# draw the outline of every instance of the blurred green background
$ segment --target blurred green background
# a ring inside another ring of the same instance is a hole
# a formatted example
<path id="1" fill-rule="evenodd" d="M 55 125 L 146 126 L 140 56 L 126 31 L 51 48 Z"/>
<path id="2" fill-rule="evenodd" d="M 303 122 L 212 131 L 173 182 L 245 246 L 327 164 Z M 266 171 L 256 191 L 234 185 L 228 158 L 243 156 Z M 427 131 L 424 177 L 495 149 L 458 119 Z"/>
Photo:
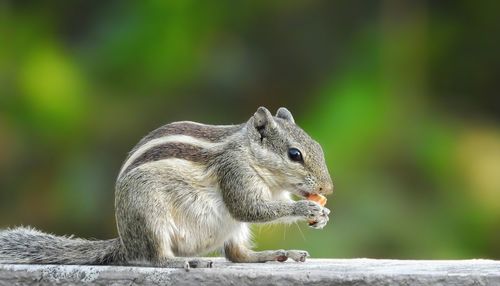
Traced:
<path id="1" fill-rule="evenodd" d="M 358 257 L 450 259 L 479 257 L 500 259 L 500 48 L 499 1 L 191 1 L 0 1 L 0 226 L 31 225 L 49 232 L 104 239 L 116 236 L 113 203 L 115 178 L 128 151 L 149 131 L 167 122 L 185 120 L 216 124 L 240 123 L 246 121 L 261 104 L 274 111 L 281 106 L 288 107 L 302 127 L 323 145 L 336 190 L 327 203 L 332 212 L 330 224 L 322 231 L 308 229 L 305 224 L 255 227 L 257 248 L 301 248 L 309 250 L 313 257 Z"/>

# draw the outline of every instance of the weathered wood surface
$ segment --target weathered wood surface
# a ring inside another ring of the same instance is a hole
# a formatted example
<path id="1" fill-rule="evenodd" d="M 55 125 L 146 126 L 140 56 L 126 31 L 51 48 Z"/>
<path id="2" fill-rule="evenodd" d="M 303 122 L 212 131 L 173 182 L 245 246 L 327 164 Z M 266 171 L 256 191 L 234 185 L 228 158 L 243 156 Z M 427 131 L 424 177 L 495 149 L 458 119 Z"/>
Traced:
<path id="1" fill-rule="evenodd" d="M 283 263 L 276 262 L 257 264 L 240 264 L 232 263 L 216 258 L 212 269 L 193 269 L 189 272 L 179 269 L 136 267 L 61 265 L 0 265 L 0 285 L 149 285 L 153 284 L 172 285 L 308 285 L 500 285 L 500 261 L 481 260 L 432 261 L 357 259 L 311 259 L 304 263 L 287 262 Z"/>

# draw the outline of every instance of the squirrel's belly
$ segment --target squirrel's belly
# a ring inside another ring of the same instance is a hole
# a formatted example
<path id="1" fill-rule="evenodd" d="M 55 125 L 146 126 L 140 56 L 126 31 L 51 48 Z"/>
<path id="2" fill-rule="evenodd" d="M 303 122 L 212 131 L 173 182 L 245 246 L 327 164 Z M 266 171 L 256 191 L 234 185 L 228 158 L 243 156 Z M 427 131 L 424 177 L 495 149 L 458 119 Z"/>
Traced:
<path id="1" fill-rule="evenodd" d="M 172 214 L 171 227 L 172 231 L 170 240 L 173 252 L 175 256 L 198 256 L 222 248 L 225 241 L 241 228 L 242 223 L 234 220 L 227 210 L 223 202 L 222 197 L 216 186 L 211 188 L 199 189 L 195 191 L 197 199 L 191 200 L 189 204 L 185 204 L 179 208 Z"/>
<path id="2" fill-rule="evenodd" d="M 168 159 L 149 163 L 148 169 L 160 170 L 157 182 L 165 186 L 161 193 L 162 200 L 165 204 L 161 207 L 165 210 L 167 218 L 162 221 L 159 232 L 163 238 L 160 252 L 165 256 L 198 256 L 222 248 L 225 241 L 239 231 L 244 224 L 233 219 L 225 205 L 215 175 L 207 171 L 205 166 L 194 162 L 180 159 Z"/>

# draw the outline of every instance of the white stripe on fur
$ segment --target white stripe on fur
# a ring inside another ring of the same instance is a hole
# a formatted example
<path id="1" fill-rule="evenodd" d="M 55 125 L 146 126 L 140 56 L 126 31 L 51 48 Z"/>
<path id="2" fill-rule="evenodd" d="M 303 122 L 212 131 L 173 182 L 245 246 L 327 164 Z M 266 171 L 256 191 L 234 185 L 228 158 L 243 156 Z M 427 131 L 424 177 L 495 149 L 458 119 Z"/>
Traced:
<path id="1" fill-rule="evenodd" d="M 133 162 L 142 154 L 148 150 L 155 147 L 163 144 L 175 142 L 176 143 L 182 143 L 189 144 L 194 146 L 201 147 L 206 149 L 215 147 L 224 143 L 226 141 L 214 143 L 203 140 L 198 139 L 191 136 L 183 135 L 170 135 L 154 139 L 153 139 L 142 145 L 129 157 L 122 167 L 120 171 L 119 178 L 127 167 Z"/>

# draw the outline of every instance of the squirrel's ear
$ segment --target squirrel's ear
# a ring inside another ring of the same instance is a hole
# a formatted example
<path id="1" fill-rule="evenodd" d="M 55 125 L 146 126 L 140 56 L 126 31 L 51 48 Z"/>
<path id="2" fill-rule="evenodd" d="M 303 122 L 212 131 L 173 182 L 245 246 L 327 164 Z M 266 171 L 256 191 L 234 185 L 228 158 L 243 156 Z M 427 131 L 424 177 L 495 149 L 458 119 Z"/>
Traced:
<path id="1" fill-rule="evenodd" d="M 292 123 L 295 123 L 294 119 L 291 113 L 288 109 L 284 107 L 280 107 L 277 111 L 276 116 L 277 117 L 288 121 Z"/>
<path id="2" fill-rule="evenodd" d="M 264 107 L 259 107 L 255 113 L 253 117 L 254 127 L 262 134 L 260 135 L 264 135 L 265 131 L 275 127 L 276 126 L 276 122 L 274 121 L 273 117 L 269 111 L 269 110 Z"/>

